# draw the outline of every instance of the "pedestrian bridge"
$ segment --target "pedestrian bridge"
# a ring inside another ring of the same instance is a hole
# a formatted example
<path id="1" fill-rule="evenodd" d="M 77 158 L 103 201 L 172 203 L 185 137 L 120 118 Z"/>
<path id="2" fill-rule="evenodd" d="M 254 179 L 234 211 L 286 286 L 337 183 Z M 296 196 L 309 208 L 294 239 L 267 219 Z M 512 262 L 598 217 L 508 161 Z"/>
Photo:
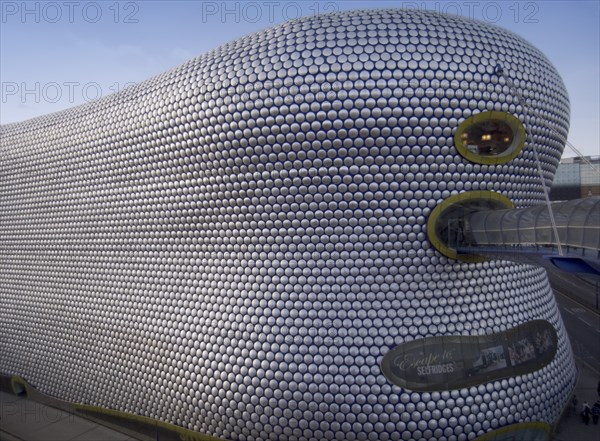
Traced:
<path id="1" fill-rule="evenodd" d="M 476 262 L 489 258 L 525 262 L 549 268 L 558 268 L 565 271 L 590 274 L 600 277 L 600 197 L 592 197 L 564 202 L 518 209 L 505 197 L 493 192 L 478 191 L 465 193 L 449 198 L 433 210 L 428 223 L 428 234 L 433 245 L 446 256 L 466 261 Z"/>

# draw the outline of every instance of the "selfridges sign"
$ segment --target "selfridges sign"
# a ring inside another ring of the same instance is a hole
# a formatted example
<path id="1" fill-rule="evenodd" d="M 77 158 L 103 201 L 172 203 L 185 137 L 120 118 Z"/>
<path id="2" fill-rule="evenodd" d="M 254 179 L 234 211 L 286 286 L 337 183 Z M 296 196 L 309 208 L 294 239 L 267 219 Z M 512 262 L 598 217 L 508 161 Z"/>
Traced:
<path id="1" fill-rule="evenodd" d="M 545 320 L 535 320 L 500 333 L 481 336 L 445 336 L 425 338 L 404 343 L 389 351 L 382 360 L 381 369 L 390 382 L 407 389 L 421 391 L 430 391 L 444 389 L 457 389 L 510 376 L 525 374 L 540 369 L 552 360 L 557 350 L 557 334 L 553 326 Z"/>

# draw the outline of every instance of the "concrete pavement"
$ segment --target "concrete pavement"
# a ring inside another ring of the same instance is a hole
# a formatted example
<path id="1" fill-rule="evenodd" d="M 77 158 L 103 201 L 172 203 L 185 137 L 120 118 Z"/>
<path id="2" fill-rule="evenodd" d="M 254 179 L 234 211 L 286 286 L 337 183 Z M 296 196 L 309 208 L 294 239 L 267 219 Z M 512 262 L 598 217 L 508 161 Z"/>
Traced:
<path id="1" fill-rule="evenodd" d="M 597 385 L 600 380 L 600 311 L 595 308 L 595 285 L 574 275 L 558 272 L 549 272 L 549 276 L 562 317 L 570 339 L 577 362 L 579 373 L 578 382 L 573 393 L 577 395 L 578 401 L 578 407 L 576 411 L 570 408 L 565 411 L 556 428 L 553 441 L 600 441 L 600 423 L 595 426 L 591 420 L 588 426 L 583 423 L 580 413 L 584 400 L 591 406 L 599 398 L 597 394 Z"/>
<path id="2" fill-rule="evenodd" d="M 548 269 L 547 273 L 552 287 L 554 291 L 568 297 L 585 307 L 600 314 L 600 286 L 596 289 L 596 281 L 600 284 L 600 280 L 593 279 L 586 275 L 582 277 L 557 270 L 552 271 Z"/>
<path id="3" fill-rule="evenodd" d="M 26 398 L 0 391 L 0 441 L 98 441 L 138 441 L 125 434 L 67 412 Z"/>
<path id="4" fill-rule="evenodd" d="M 600 423 L 595 426 L 591 420 L 588 426 L 583 422 L 579 412 L 581 411 L 583 402 L 586 400 L 591 407 L 597 398 L 598 399 L 596 388 L 600 375 L 589 367 L 579 361 L 578 365 L 579 371 L 579 377 L 577 385 L 574 392 L 577 396 L 579 402 L 577 412 L 570 409 L 565 413 L 557 426 L 553 441 L 600 441 Z"/>

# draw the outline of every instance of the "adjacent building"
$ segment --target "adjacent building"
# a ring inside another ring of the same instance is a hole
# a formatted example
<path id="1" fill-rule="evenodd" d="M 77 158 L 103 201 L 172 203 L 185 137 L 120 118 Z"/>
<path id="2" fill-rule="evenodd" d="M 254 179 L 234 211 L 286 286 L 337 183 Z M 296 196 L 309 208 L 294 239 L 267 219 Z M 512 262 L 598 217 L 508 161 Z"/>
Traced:
<path id="1" fill-rule="evenodd" d="M 551 199 L 555 201 L 568 200 L 591 196 L 600 196 L 600 156 L 585 156 L 587 157 L 565 158 L 562 159 L 556 172 L 550 194 Z"/>

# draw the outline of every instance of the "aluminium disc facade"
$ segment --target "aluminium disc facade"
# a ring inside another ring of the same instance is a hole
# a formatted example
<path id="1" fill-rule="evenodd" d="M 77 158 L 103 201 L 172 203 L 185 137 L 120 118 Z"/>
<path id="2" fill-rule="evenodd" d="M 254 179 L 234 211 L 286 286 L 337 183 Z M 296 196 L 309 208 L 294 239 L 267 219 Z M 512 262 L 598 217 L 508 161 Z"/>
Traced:
<path id="1" fill-rule="evenodd" d="M 544 55 L 518 36 L 489 24 L 431 12 L 402 10 L 362 10 L 299 19 L 241 38 L 121 93 L 73 109 L 0 127 L 0 373 L 21 376 L 43 392 L 62 399 L 150 417 L 228 440 L 467 440 L 496 428 L 527 421 L 556 422 L 575 381 L 575 368 L 569 343 L 544 269 L 504 262 L 461 263 L 442 256 L 427 242 L 427 216 L 438 203 L 465 190 L 488 190 L 505 195 L 519 208 L 544 202 L 532 146 L 537 147 L 547 184 L 551 182 L 564 145 L 548 124 L 565 137 L 568 129 L 568 98 L 561 79 Z M 390 383 L 380 369 L 382 357 L 399 344 L 431 336 L 480 336 L 504 332 L 534 320 L 547 321 L 556 331 L 558 348 L 552 362 L 540 369 L 455 390 L 411 391 Z M 463 158 L 454 147 L 453 135 L 460 123 L 471 115 L 492 110 L 510 113 L 523 123 L 529 140 L 517 157 L 502 165 L 480 165 Z M 524 109 L 505 79 L 510 79 L 536 111 Z M 504 76 L 494 74 L 501 64 Z"/>

